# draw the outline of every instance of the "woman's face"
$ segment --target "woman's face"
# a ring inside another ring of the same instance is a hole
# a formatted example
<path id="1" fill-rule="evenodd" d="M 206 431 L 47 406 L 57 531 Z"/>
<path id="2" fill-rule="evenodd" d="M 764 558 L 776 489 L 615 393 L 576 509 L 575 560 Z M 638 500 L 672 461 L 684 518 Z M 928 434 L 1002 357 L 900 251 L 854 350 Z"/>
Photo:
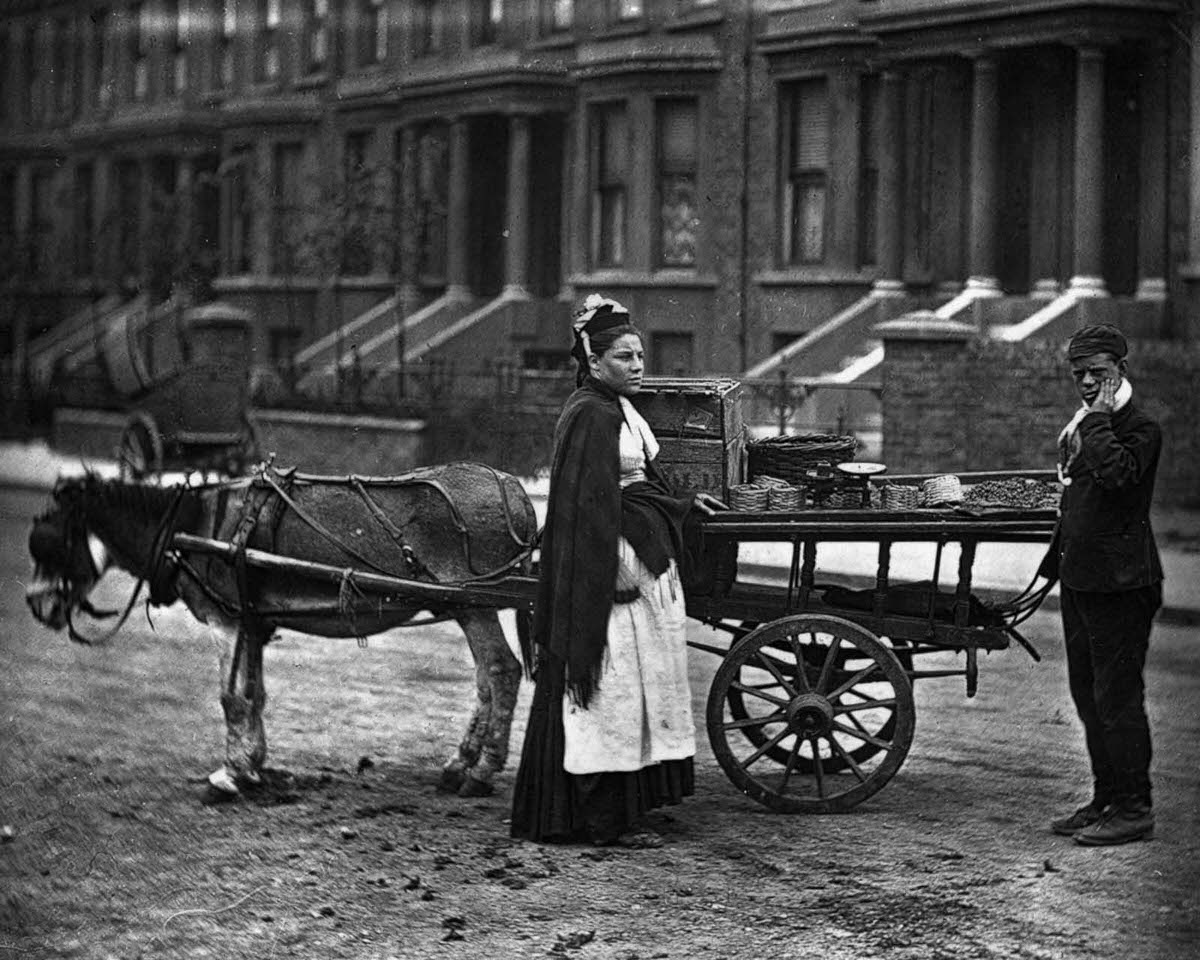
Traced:
<path id="1" fill-rule="evenodd" d="M 621 395 L 630 396 L 634 395 L 640 390 L 644 368 L 644 353 L 640 337 L 632 332 L 619 337 L 608 350 L 598 357 L 594 355 L 589 358 L 591 376 Z"/>

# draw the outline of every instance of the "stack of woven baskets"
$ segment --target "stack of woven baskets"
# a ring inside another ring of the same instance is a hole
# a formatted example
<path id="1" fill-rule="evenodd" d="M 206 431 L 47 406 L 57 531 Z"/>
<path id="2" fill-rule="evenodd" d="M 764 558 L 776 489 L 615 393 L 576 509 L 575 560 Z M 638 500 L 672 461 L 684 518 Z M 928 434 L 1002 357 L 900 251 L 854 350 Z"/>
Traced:
<path id="1" fill-rule="evenodd" d="M 764 475 L 757 477 L 749 483 L 733 487 L 730 491 L 730 506 L 733 510 L 744 511 L 761 511 L 765 510 L 784 511 L 802 509 L 806 504 L 803 490 L 781 478 Z"/>

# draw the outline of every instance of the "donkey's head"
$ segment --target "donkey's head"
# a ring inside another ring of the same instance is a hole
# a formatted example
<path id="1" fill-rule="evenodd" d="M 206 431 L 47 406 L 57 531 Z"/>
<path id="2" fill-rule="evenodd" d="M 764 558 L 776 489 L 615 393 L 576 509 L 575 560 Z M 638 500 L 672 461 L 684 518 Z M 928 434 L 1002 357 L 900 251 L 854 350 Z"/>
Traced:
<path id="1" fill-rule="evenodd" d="M 86 513 L 86 489 L 98 481 L 93 476 L 60 480 L 54 489 L 50 508 L 34 520 L 29 539 L 29 549 L 34 562 L 33 581 L 26 587 L 26 600 L 35 618 L 52 629 L 60 630 L 68 625 L 71 614 L 78 609 L 91 610 L 88 596 L 109 566 L 108 552 L 99 538 L 89 531 Z"/>

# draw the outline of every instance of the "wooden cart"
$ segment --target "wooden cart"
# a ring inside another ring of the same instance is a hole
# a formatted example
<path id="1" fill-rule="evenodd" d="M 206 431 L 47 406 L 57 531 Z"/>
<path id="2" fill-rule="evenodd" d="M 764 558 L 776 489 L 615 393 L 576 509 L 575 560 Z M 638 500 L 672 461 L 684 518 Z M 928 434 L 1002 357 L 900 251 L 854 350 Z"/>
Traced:
<path id="1" fill-rule="evenodd" d="M 729 645 L 692 643 L 722 658 L 707 695 L 706 726 L 714 754 L 731 781 L 746 795 L 781 812 L 845 812 L 883 787 L 900 768 L 910 748 L 915 721 L 912 681 L 927 677 L 965 675 L 968 696 L 976 691 L 979 651 L 1002 650 L 1017 641 L 1036 654 L 1015 629 L 1037 606 L 1045 592 L 1024 594 L 1000 606 L 986 606 L 972 595 L 972 565 L 981 542 L 1047 541 L 1055 524 L 1053 510 L 973 510 L 948 508 L 902 512 L 846 509 L 790 513 L 721 513 L 702 522 L 685 582 L 688 615 L 729 635 Z M 350 586 L 368 602 L 533 609 L 537 580 L 527 575 L 455 584 L 402 579 L 379 573 L 312 563 L 179 533 L 174 539 L 177 551 L 204 552 L 314 581 L 343 596 Z M 873 585 L 864 593 L 824 583 L 818 573 L 818 545 L 838 540 L 875 544 L 878 563 Z M 738 574 L 738 548 L 753 541 L 789 544 L 792 563 L 784 582 L 766 584 Z M 903 542 L 931 543 L 935 551 L 929 586 L 900 586 L 892 576 L 892 548 Z M 950 591 L 939 589 L 944 549 L 958 544 L 957 581 Z M 918 670 L 917 663 L 932 653 L 962 655 L 965 663 Z"/>
<path id="2" fill-rule="evenodd" d="M 106 332 L 102 353 L 112 384 L 129 400 L 129 414 L 116 452 L 122 478 L 136 480 L 159 477 L 165 471 L 203 471 L 238 477 L 259 459 L 258 437 L 248 414 L 251 318 L 246 312 L 227 304 L 213 303 L 200 306 L 181 307 L 163 316 L 132 315 Z"/>
<path id="3" fill-rule="evenodd" d="M 1043 600 L 1047 587 L 988 604 L 972 592 L 972 568 L 981 543 L 1048 542 L 1055 524 L 1054 510 L 940 508 L 899 512 L 866 509 L 812 510 L 790 514 L 725 512 L 704 523 L 704 547 L 712 569 L 710 589 L 688 591 L 688 615 L 731 635 L 730 646 L 693 644 L 722 657 L 707 699 L 706 726 L 714 754 L 731 781 L 749 796 L 775 810 L 787 812 L 845 811 L 880 790 L 900 768 L 911 745 L 915 722 L 912 682 L 923 677 L 965 676 L 968 697 L 977 692 L 979 651 L 1003 650 L 1016 643 L 1038 656 L 1016 628 Z M 819 570 L 819 546 L 838 542 L 870 543 L 878 557 L 874 582 L 858 590 L 824 580 Z M 737 573 L 738 547 L 751 542 L 789 545 L 790 565 L 784 582 L 756 582 Z M 932 545 L 932 570 L 894 570 L 893 553 L 898 543 Z M 943 555 L 951 544 L 957 548 L 956 577 L 943 587 Z M 939 659 L 935 668 L 921 669 L 920 662 Z"/>

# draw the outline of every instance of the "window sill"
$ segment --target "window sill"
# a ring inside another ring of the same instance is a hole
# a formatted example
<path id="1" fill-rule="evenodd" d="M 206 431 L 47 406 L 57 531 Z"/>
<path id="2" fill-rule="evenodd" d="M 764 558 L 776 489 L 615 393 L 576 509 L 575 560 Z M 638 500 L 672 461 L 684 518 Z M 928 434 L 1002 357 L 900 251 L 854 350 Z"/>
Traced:
<path id="1" fill-rule="evenodd" d="M 567 283 L 573 286 L 600 287 L 605 286 L 658 289 L 677 288 L 714 288 L 719 284 L 715 275 L 689 270 L 659 270 L 650 272 L 611 268 L 573 274 L 567 278 Z"/>
<path id="2" fill-rule="evenodd" d="M 664 31 L 688 30 L 701 27 L 714 26 L 723 22 L 726 16 L 723 10 L 716 6 L 677 13 L 663 24 Z"/>
<path id="3" fill-rule="evenodd" d="M 569 49 L 575 45 L 576 40 L 573 34 L 565 32 L 543 36 L 529 43 L 527 49 L 532 50 L 552 50 Z"/>
<path id="4" fill-rule="evenodd" d="M 869 285 L 877 279 L 879 272 L 876 268 L 853 270 L 814 265 L 809 266 L 757 271 L 752 276 L 752 282 L 764 287 L 781 286 L 826 286 Z"/>
<path id="5" fill-rule="evenodd" d="M 595 39 L 602 42 L 606 40 L 644 34 L 649 32 L 649 26 L 647 21 L 643 19 L 633 21 L 614 23 L 603 26 L 596 32 Z"/>
<path id="6" fill-rule="evenodd" d="M 327 85 L 331 80 L 329 72 L 325 70 L 315 72 L 308 73 L 295 79 L 293 86 L 297 89 L 309 89 Z"/>

